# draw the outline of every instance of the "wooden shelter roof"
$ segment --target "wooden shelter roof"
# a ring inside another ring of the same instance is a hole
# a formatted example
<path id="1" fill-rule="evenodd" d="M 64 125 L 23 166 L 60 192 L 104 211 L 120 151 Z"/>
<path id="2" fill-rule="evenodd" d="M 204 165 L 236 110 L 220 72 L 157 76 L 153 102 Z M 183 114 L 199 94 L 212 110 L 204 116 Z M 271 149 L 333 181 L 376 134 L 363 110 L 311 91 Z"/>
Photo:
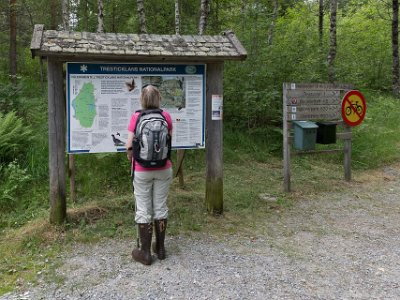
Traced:
<path id="1" fill-rule="evenodd" d="M 44 25 L 35 25 L 31 43 L 31 51 L 33 56 L 57 58 L 61 60 L 94 60 L 103 59 L 107 60 L 146 61 L 155 61 L 206 61 L 243 60 L 247 58 L 247 53 L 243 46 L 232 31 L 226 31 L 219 35 L 214 36 L 202 35 L 167 35 L 145 34 L 105 33 L 78 32 L 68 31 L 44 30 Z"/>

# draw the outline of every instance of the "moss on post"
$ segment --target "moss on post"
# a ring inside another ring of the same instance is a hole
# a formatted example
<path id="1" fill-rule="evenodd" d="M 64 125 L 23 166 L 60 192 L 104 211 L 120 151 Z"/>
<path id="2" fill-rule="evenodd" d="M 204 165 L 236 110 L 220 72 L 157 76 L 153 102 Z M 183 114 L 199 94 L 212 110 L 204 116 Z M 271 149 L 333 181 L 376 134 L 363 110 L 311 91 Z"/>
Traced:
<path id="1" fill-rule="evenodd" d="M 206 201 L 207 210 L 209 213 L 216 214 L 222 214 L 223 212 L 223 182 L 222 178 L 218 179 L 209 179 L 207 180 Z"/>

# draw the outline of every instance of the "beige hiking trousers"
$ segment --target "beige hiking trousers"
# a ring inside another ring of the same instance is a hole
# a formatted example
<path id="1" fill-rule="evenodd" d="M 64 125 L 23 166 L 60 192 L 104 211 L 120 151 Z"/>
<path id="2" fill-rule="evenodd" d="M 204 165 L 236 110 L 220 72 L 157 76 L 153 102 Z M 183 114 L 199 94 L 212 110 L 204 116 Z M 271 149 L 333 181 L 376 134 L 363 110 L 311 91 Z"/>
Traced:
<path id="1" fill-rule="evenodd" d="M 136 210 L 135 219 L 136 223 L 149 223 L 154 220 L 166 219 L 168 215 L 167 199 L 170 185 L 171 185 L 173 174 L 172 168 L 167 168 L 169 169 L 152 171 L 135 172 L 133 180 Z"/>

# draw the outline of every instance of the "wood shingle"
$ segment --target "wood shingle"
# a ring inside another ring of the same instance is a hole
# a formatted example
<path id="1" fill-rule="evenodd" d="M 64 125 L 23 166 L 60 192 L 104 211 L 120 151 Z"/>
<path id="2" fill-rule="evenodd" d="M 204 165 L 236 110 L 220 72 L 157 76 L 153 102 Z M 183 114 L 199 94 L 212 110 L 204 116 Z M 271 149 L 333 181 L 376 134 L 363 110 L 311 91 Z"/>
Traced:
<path id="1" fill-rule="evenodd" d="M 247 52 L 236 37 L 232 31 L 226 31 L 217 36 L 183 35 L 132 34 L 118 33 L 98 33 L 44 30 L 44 25 L 35 25 L 31 43 L 31 49 L 33 57 L 37 56 L 44 57 L 53 57 L 62 60 L 90 60 L 103 59 L 107 60 L 146 61 L 199 61 L 206 62 L 230 60 L 244 60 L 247 56 Z"/>

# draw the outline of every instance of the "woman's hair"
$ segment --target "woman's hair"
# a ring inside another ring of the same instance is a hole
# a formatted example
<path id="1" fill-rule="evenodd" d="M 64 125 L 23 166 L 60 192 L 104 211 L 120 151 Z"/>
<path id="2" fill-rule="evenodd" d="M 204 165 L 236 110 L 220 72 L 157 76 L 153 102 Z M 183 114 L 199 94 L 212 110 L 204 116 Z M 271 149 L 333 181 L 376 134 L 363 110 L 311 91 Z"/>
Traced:
<path id="1" fill-rule="evenodd" d="M 146 85 L 142 90 L 140 100 L 141 105 L 143 109 L 153 109 L 158 108 L 160 107 L 161 95 L 159 91 L 155 86 L 151 85 Z"/>

